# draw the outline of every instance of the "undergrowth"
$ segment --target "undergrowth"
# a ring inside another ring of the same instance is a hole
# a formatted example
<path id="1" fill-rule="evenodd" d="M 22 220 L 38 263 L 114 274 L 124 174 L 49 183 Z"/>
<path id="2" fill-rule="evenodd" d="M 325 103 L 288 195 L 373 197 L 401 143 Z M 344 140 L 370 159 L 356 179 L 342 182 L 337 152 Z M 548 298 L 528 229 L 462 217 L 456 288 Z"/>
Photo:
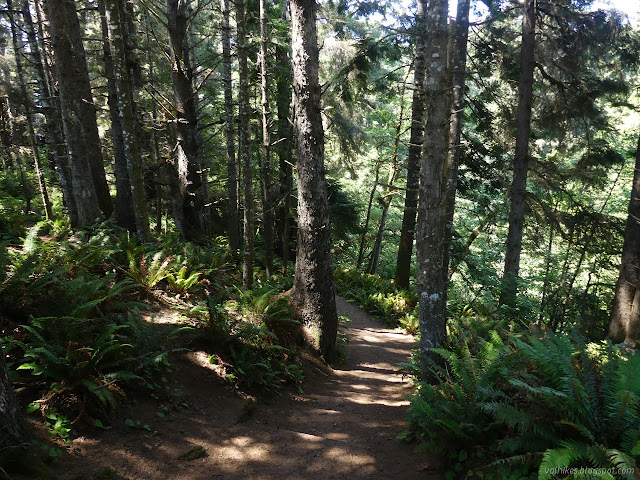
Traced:
<path id="1" fill-rule="evenodd" d="M 228 254 L 225 238 L 214 238 L 205 245 L 187 244 L 174 235 L 165 236 L 160 243 L 139 244 L 125 232 L 108 223 L 72 235 L 67 225 L 41 221 L 27 230 L 23 238 L 0 244 L 0 317 L 1 343 L 12 380 L 23 387 L 22 401 L 29 404 L 28 414 L 39 413 L 56 438 L 69 437 L 78 425 L 104 425 L 129 391 L 143 392 L 156 397 L 166 371 L 170 366 L 170 354 L 188 347 L 199 338 L 213 358 L 224 362 L 228 381 L 236 387 L 260 395 L 274 395 L 289 387 L 299 387 L 302 381 L 300 324 L 287 300 L 276 293 L 290 287 L 284 277 L 275 275 L 268 281 L 258 273 L 254 292 L 241 292 L 232 287 L 240 281 L 237 266 Z M 157 302 L 182 311 L 186 325 L 160 325 L 143 319 L 141 313 Z M 186 331 L 192 332 L 191 337 L 180 339 Z"/>
<path id="2" fill-rule="evenodd" d="M 545 333 L 538 335 L 492 331 L 482 337 L 472 329 L 456 331 L 457 335 L 435 352 L 443 361 L 431 364 L 437 380 L 434 384 L 419 382 L 409 412 L 410 429 L 402 435 L 406 440 L 418 440 L 423 448 L 446 456 L 447 478 L 537 478 L 541 479 L 564 478 L 637 478 L 637 462 L 640 458 L 640 356 L 606 341 L 589 344 L 579 333 L 563 334 Z"/>
<path id="3" fill-rule="evenodd" d="M 367 274 L 354 270 L 337 267 L 334 271 L 334 276 L 337 293 L 347 299 L 356 303 L 364 309 L 393 326 L 401 326 L 409 333 L 416 334 L 419 329 L 417 317 L 417 297 L 414 293 L 398 289 L 392 280 L 387 280 L 375 275 Z"/>

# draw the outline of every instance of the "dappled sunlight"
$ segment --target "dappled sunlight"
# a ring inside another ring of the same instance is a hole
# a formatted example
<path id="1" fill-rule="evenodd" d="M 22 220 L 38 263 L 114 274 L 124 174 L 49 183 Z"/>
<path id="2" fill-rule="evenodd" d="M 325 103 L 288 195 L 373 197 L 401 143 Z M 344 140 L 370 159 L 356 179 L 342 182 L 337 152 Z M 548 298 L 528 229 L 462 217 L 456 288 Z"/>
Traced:
<path id="1" fill-rule="evenodd" d="M 371 326 L 372 318 L 338 298 L 339 311 L 348 306 L 353 321 L 347 332 L 351 342 L 346 346 L 347 362 L 325 375 L 320 373 L 306 381 L 303 393 L 292 393 L 268 402 L 258 402 L 253 413 L 245 416 L 246 398 L 223 386 L 223 367 L 209 362 L 209 355 L 204 350 L 182 354 L 182 365 L 176 373 L 181 383 L 192 386 L 182 409 L 173 409 L 164 419 L 156 414 L 157 404 L 139 405 L 135 419 L 151 429 L 134 430 L 119 426 L 104 433 L 103 444 L 86 438 L 74 442 L 81 454 L 124 473 L 126 478 L 152 480 L 208 480 L 216 478 L 289 479 L 437 479 L 425 457 L 413 453 L 411 448 L 395 438 L 406 424 L 404 418 L 411 390 L 397 363 L 407 361 L 414 341 L 409 335 Z M 203 455 L 189 460 L 180 459 L 183 454 L 199 446 Z M 117 445 L 102 456 L 101 445 Z"/>

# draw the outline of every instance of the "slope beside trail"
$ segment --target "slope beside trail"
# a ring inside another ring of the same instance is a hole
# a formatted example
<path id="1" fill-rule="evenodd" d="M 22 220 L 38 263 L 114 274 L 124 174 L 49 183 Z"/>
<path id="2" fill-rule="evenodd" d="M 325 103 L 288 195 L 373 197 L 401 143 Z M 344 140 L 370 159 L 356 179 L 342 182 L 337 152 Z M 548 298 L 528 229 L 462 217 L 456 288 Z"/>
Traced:
<path id="1" fill-rule="evenodd" d="M 172 384 L 178 379 L 190 408 L 174 410 L 165 416 L 157 414 L 158 405 L 142 399 L 127 407 L 121 416 L 150 426 L 153 432 L 124 426 L 122 419 L 111 429 L 94 438 L 83 437 L 73 442 L 74 455 L 58 464 L 56 470 L 60 478 L 89 478 L 107 466 L 125 479 L 157 480 L 254 479 L 410 479 L 433 480 L 442 478 L 433 471 L 428 455 L 414 453 L 411 446 L 396 439 L 397 434 L 405 425 L 404 419 L 408 402 L 406 397 L 411 391 L 408 380 L 399 373 L 397 364 L 407 360 L 413 344 L 412 336 L 385 327 L 378 320 L 341 298 L 337 298 L 338 315 L 348 315 L 351 321 L 348 327 L 348 358 L 344 365 L 331 369 L 319 369 L 305 382 L 304 393 L 290 394 L 266 404 L 260 402 L 246 416 L 247 402 L 225 387 L 217 374 L 198 365 L 192 353 L 178 363 Z M 197 459 L 185 460 L 178 457 L 195 447 Z"/>

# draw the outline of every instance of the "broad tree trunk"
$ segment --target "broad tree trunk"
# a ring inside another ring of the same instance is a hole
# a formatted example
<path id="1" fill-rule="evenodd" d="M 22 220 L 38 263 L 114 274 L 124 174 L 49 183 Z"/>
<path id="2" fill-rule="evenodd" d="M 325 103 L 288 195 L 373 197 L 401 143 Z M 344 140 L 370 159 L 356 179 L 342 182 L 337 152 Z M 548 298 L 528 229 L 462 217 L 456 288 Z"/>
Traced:
<path id="1" fill-rule="evenodd" d="M 536 0 L 525 0 L 522 24 L 522 41 L 520 61 L 519 96 L 517 115 L 515 155 L 514 156 L 514 174 L 510 192 L 511 202 L 502 289 L 500 304 L 514 305 L 516 297 L 521 254 L 525 209 L 526 186 L 528 170 L 529 150 L 533 85 L 533 74 L 535 62 L 535 38 Z"/>
<path id="2" fill-rule="evenodd" d="M 637 148 L 633 182 L 628 210 L 628 215 L 624 239 L 620 270 L 614 298 L 609 330 L 609 337 L 616 343 L 624 342 L 635 347 L 638 340 L 640 329 L 640 220 L 640 136 Z"/>
<path id="3" fill-rule="evenodd" d="M 98 133 L 95 108 L 92 97 L 85 52 L 82 42 L 82 33 L 74 2 L 70 0 L 46 0 L 46 4 L 48 15 L 58 83 L 63 124 L 71 172 L 73 191 L 79 226 L 83 226 L 94 222 L 100 218 L 100 211 L 109 217 L 112 209 L 104 168 Z"/>
<path id="4" fill-rule="evenodd" d="M 413 245 L 415 233 L 417 209 L 421 151 L 424 127 L 424 114 L 425 108 L 424 85 L 426 62 L 425 52 L 426 44 L 426 23 L 427 0 L 417 0 L 417 10 L 414 60 L 413 64 L 414 72 L 412 110 L 410 137 L 407 159 L 406 189 L 404 210 L 395 276 L 395 283 L 400 288 L 409 288 L 409 283 Z"/>
<path id="5" fill-rule="evenodd" d="M 263 227 L 263 235 L 265 247 L 265 257 L 266 277 L 268 278 L 272 275 L 274 250 L 273 243 L 273 208 L 271 180 L 271 142 L 270 138 L 271 116 L 269 101 L 269 73 L 267 67 L 268 51 L 267 47 L 268 31 L 266 5 L 265 0 L 260 0 L 260 65 L 261 87 L 262 127 L 262 150 L 263 154 L 261 175 L 262 181 Z"/>
<path id="6" fill-rule="evenodd" d="M 225 125 L 226 141 L 227 169 L 228 213 L 228 236 L 229 248 L 232 253 L 237 253 L 240 247 L 240 235 L 238 200 L 238 191 L 234 131 L 234 118 L 232 74 L 230 19 L 230 13 L 229 0 L 223 0 L 222 9 L 222 36 L 223 58 L 223 72 L 222 81 L 224 92 Z"/>
<path id="7" fill-rule="evenodd" d="M 130 42 L 126 17 L 127 13 L 124 0 L 104 0 L 105 8 L 105 18 L 108 28 L 108 39 L 112 56 L 114 80 L 116 91 L 116 105 L 117 111 L 116 120 L 122 133 L 123 151 L 126 162 L 131 200 L 130 208 L 133 212 L 135 221 L 135 231 L 140 241 L 144 242 L 149 241 L 150 237 L 149 219 L 145 194 L 142 157 L 140 153 L 134 101 L 134 82 L 129 69 L 133 62 L 128 46 Z"/>
<path id="8" fill-rule="evenodd" d="M 27 437 L 20 412 L 7 371 L 4 354 L 0 346 L 0 443 L 0 447 L 20 445 L 25 441 Z"/>
<path id="9" fill-rule="evenodd" d="M 457 11 L 453 41 L 454 42 L 452 64 L 452 107 L 449 132 L 449 147 L 446 166 L 447 178 L 446 212 L 444 245 L 443 247 L 444 255 L 442 275 L 445 286 L 445 297 L 448 291 L 450 250 L 452 242 L 455 205 L 459 164 L 461 149 L 460 141 L 461 137 L 464 103 L 466 67 L 469 21 L 470 0 L 458 0 Z"/>
<path id="10" fill-rule="evenodd" d="M 17 76 L 21 94 L 24 104 L 23 106 L 27 124 L 28 140 L 32 151 L 34 162 L 34 168 L 45 212 L 45 216 L 48 220 L 52 218 L 52 210 L 42 166 L 34 128 L 34 120 L 31 101 L 31 97 L 27 89 L 25 77 L 23 69 L 21 51 L 23 50 L 18 33 L 18 27 L 15 21 L 13 5 L 12 0 L 7 0 L 7 8 L 9 17 Z"/>
<path id="11" fill-rule="evenodd" d="M 331 239 L 327 187 L 324 162 L 324 136 L 321 113 L 321 90 L 318 77 L 319 57 L 316 32 L 316 0 L 292 0 L 290 5 L 292 21 L 292 45 L 294 104 L 297 134 L 298 236 L 295 277 L 292 298 L 299 309 L 314 344 L 329 363 L 337 358 L 337 315 L 330 253 Z"/>
<path id="12" fill-rule="evenodd" d="M 447 16 L 448 8 L 448 0 L 429 0 L 426 16 L 427 38 L 425 54 L 427 60 L 425 94 L 426 101 L 425 116 L 426 120 L 424 134 L 420 180 L 416 251 L 417 255 L 417 289 L 419 298 L 420 346 L 423 378 L 430 378 L 428 359 L 432 349 L 440 346 L 446 337 L 446 314 L 445 285 L 442 276 L 444 257 L 444 243 L 446 212 L 446 162 L 449 143 L 449 124 L 451 109 L 450 79 L 447 62 L 448 36 Z"/>
<path id="13" fill-rule="evenodd" d="M 249 91 L 246 26 L 245 19 L 245 5 L 244 0 L 236 0 L 237 45 L 239 88 L 238 92 L 239 112 L 238 118 L 239 122 L 238 151 L 243 172 L 243 227 L 243 290 L 252 290 L 253 282 L 254 248 L 254 237 L 253 178 L 253 172 L 251 159 L 250 142 L 251 137 Z"/>
<path id="14" fill-rule="evenodd" d="M 182 236 L 191 240 L 208 233 L 209 228 L 206 210 L 207 186 L 203 179 L 200 155 L 197 96 L 193 86 L 193 72 L 190 59 L 189 27 L 191 22 L 189 10 L 191 0 L 167 0 L 167 25 L 169 36 L 171 67 L 171 74 L 174 96 L 174 104 L 176 120 L 175 127 L 177 143 L 175 150 L 175 159 L 178 182 L 179 199 L 176 199 L 177 208 L 182 207 L 182 212 L 178 212 L 177 217 L 182 216 Z"/>
<path id="15" fill-rule="evenodd" d="M 22 10 L 27 38 L 29 43 L 36 82 L 38 86 L 40 106 L 46 119 L 45 130 L 48 141 L 48 148 L 56 170 L 63 196 L 63 202 L 66 207 L 72 225 L 77 225 L 77 217 L 66 148 L 62 130 L 62 119 L 60 108 L 59 99 L 50 80 L 49 68 L 44 48 L 43 24 L 39 8 L 36 6 L 38 29 L 37 33 L 32 17 L 29 0 L 23 0 Z"/>

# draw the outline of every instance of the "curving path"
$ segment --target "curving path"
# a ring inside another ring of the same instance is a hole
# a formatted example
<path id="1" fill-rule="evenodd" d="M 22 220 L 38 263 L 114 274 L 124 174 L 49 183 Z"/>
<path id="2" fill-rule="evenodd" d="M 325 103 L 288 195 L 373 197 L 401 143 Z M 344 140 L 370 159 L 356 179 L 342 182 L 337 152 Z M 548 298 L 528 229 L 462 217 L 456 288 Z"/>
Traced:
<path id="1" fill-rule="evenodd" d="M 86 475 L 89 464 L 94 471 L 109 466 L 125 479 L 163 480 L 250 479 L 419 479 L 441 479 L 431 468 L 428 455 L 412 453 L 412 447 L 396 439 L 398 431 L 403 428 L 410 385 L 398 372 L 397 364 L 407 360 L 413 344 L 412 336 L 385 327 L 362 310 L 338 297 L 338 313 L 351 317 L 347 362 L 334 370 L 320 369 L 305 384 L 305 392 L 281 398 L 269 405 L 258 404 L 254 413 L 241 423 L 246 402 L 222 387 L 218 377 L 191 362 L 184 362 L 178 374 L 191 408 L 172 412 L 163 419 L 156 414 L 157 405 L 141 403 L 132 407 L 124 416 L 150 425 L 156 433 L 116 426 L 98 439 L 82 438 L 74 441 L 75 455 L 66 464 L 60 478 L 80 478 Z M 201 446 L 207 456 L 193 460 L 179 460 L 178 456 L 194 445 Z"/>

